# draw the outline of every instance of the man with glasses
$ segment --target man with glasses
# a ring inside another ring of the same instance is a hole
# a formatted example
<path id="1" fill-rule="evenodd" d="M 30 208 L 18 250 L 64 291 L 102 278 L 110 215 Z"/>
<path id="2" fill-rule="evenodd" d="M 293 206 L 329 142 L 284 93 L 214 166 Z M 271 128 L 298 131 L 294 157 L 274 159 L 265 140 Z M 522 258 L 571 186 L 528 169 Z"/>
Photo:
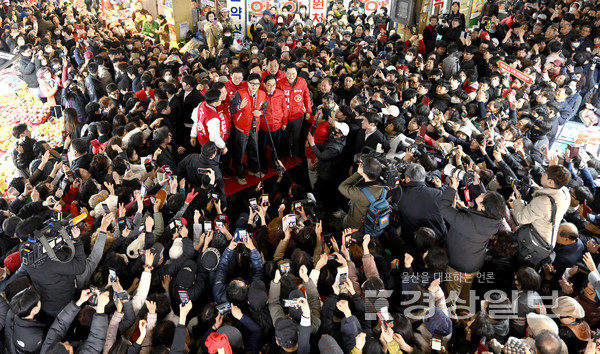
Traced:
<path id="1" fill-rule="evenodd" d="M 259 145 L 262 153 L 259 155 L 261 172 L 267 172 L 267 162 L 266 149 L 268 143 L 273 151 L 277 151 L 277 158 L 279 155 L 279 147 L 281 136 L 287 125 L 287 106 L 285 100 L 285 95 L 282 90 L 278 89 L 276 76 L 272 75 L 267 75 L 264 80 L 263 84 L 266 92 L 267 108 L 265 115 L 265 119 L 260 122 Z M 274 167 L 276 163 L 276 156 L 273 154 L 272 159 Z"/>
<path id="2" fill-rule="evenodd" d="M 261 82 L 260 74 L 249 74 L 247 82 L 249 86 L 236 92 L 231 103 L 230 110 L 236 131 L 234 136 L 233 161 L 233 166 L 236 172 L 236 177 L 240 185 L 248 184 L 244 177 L 244 167 L 242 163 L 245 154 L 247 153 L 248 160 L 249 174 L 258 177 L 264 177 L 264 173 L 260 172 L 258 156 L 258 143 L 257 128 L 261 122 L 261 118 L 265 113 L 267 109 L 266 93 L 259 89 Z"/>

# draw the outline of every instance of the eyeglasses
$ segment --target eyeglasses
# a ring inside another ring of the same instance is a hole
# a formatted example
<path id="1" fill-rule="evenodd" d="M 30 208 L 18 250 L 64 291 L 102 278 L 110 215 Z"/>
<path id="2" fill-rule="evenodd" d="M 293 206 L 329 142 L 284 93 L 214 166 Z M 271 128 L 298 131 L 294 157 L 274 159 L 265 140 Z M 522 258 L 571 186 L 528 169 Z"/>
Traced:
<path id="1" fill-rule="evenodd" d="M 260 82 L 250 82 L 247 84 L 254 86 L 259 86 L 260 84 Z"/>

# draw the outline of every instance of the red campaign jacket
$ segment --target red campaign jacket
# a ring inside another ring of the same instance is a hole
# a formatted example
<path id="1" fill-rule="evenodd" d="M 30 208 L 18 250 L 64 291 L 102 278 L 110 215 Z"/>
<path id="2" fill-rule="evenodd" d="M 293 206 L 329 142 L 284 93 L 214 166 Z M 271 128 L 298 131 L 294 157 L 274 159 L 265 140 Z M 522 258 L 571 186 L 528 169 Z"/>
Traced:
<path id="1" fill-rule="evenodd" d="M 230 129 L 231 125 L 231 114 L 229 110 L 229 106 L 226 102 L 222 102 L 220 106 L 216 108 L 219 115 L 220 123 L 220 127 L 223 141 L 227 141 L 231 133 Z"/>
<path id="2" fill-rule="evenodd" d="M 265 92 L 266 96 L 267 104 L 267 108 L 265 114 L 265 118 L 269 126 L 270 131 L 276 131 L 280 129 L 283 125 L 287 125 L 287 119 L 288 121 L 287 112 L 287 105 L 284 92 L 281 90 L 276 88 L 272 95 Z M 267 131 L 267 126 L 265 120 L 261 120 L 260 129 L 262 131 Z"/>
<path id="3" fill-rule="evenodd" d="M 279 70 L 277 74 L 278 75 L 275 75 L 277 81 L 281 80 L 286 79 L 285 73 L 281 70 Z M 261 81 L 264 81 L 265 77 L 269 76 L 267 75 L 272 75 L 267 71 L 269 70 L 266 70 L 262 72 L 261 77 Z M 261 86 L 262 89 L 265 86 Z"/>
<path id="4" fill-rule="evenodd" d="M 258 110 L 262 111 L 263 115 L 267 109 L 266 93 L 262 90 L 258 90 L 255 98 L 251 97 L 247 89 L 243 89 L 238 91 L 234 97 L 230 107 L 230 111 L 232 115 L 233 122 L 237 130 L 249 136 L 252 127 L 253 111 Z M 240 108 L 240 104 L 245 99 L 249 100 L 244 108 Z M 256 119 L 257 128 L 261 123 L 261 115 Z"/>
<path id="5" fill-rule="evenodd" d="M 304 115 L 303 108 L 306 107 L 306 113 L 312 113 L 312 104 L 309 91 L 306 82 L 303 78 L 298 77 L 293 87 L 292 87 L 287 79 L 279 80 L 277 83 L 277 87 L 284 91 L 288 108 L 288 121 L 292 121 L 300 118 Z"/>
<path id="6" fill-rule="evenodd" d="M 200 145 L 203 145 L 209 141 L 210 141 L 208 128 L 207 127 L 207 123 L 212 119 L 220 119 L 217 109 L 207 104 L 205 100 L 199 104 L 197 111 L 198 113 L 197 122 L 197 138 Z M 223 131 L 220 132 L 223 134 Z"/>
<path id="7" fill-rule="evenodd" d="M 230 106 L 234 96 L 237 91 L 248 88 L 247 87 L 247 81 L 242 81 L 239 86 L 234 85 L 232 81 L 228 80 L 225 84 L 227 92 L 227 96 L 225 100 L 226 106 Z"/>

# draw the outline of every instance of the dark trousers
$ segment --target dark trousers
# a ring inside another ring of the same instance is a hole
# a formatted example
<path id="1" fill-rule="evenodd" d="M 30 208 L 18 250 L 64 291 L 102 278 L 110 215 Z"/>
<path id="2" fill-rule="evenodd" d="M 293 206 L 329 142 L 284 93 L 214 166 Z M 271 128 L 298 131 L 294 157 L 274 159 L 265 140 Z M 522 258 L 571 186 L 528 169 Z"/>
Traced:
<path id="1" fill-rule="evenodd" d="M 266 151 L 267 145 L 271 146 L 272 154 L 272 165 L 276 165 L 275 164 L 276 155 L 272 152 L 277 151 L 277 157 L 281 156 L 279 149 L 282 133 L 282 129 L 278 129 L 278 130 L 270 132 L 273 140 L 272 142 L 268 132 L 263 131 L 259 131 L 259 154 L 260 164 L 262 172 L 266 172 L 268 164 Z"/>
<path id="2" fill-rule="evenodd" d="M 247 157 L 247 164 L 249 169 L 253 172 L 259 172 L 257 147 L 258 139 L 258 135 L 256 131 L 251 131 L 249 135 L 247 135 L 239 131 L 236 131 L 234 148 L 233 153 L 233 166 L 236 171 L 236 176 L 241 179 L 244 178 L 244 167 L 242 163 L 245 154 Z"/>
<path id="3" fill-rule="evenodd" d="M 304 146 L 300 144 L 300 138 L 302 130 L 302 126 L 304 119 L 302 117 L 295 120 L 289 121 L 286 129 L 285 134 L 288 140 L 290 152 L 290 156 L 295 157 L 300 156 L 300 148 Z"/>
<path id="4" fill-rule="evenodd" d="M 323 179 L 319 177 L 315 183 L 314 192 L 316 198 L 319 203 L 322 203 L 322 207 L 324 212 L 329 213 L 335 211 L 338 191 L 338 183 L 337 179 Z"/>
<path id="5" fill-rule="evenodd" d="M 231 132 L 226 142 L 226 146 L 228 150 L 227 154 L 222 155 L 221 158 L 221 167 L 224 172 L 227 171 L 231 172 L 230 171 L 230 166 L 232 161 L 234 148 L 235 144 L 235 134 L 238 133 L 232 123 L 230 132 Z"/>

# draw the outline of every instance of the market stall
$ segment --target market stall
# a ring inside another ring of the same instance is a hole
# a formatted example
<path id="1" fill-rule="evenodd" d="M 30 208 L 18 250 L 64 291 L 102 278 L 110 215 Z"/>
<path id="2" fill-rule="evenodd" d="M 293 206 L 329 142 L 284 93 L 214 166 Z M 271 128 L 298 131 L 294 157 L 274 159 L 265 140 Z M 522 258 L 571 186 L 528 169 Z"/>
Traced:
<path id="1" fill-rule="evenodd" d="M 14 145 L 15 139 L 11 134 L 12 126 L 23 123 L 28 125 L 32 131 L 32 136 L 37 140 L 46 140 L 54 149 L 62 144 L 61 133 L 64 125 L 61 118 L 55 118 L 52 114 L 52 106 L 44 103 L 29 90 L 25 82 L 19 78 L 17 69 L 10 67 L 0 71 L 0 118 L 0 193 L 4 193 L 7 188 L 7 183 L 15 174 L 15 167 L 9 152 Z"/>

